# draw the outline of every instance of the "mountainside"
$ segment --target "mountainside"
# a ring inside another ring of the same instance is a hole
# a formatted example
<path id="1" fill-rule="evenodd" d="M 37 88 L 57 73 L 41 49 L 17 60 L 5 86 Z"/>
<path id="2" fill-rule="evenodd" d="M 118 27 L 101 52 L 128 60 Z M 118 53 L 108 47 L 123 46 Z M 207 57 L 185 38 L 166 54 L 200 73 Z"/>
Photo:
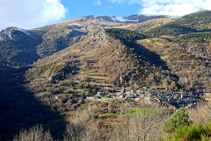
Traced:
<path id="1" fill-rule="evenodd" d="M 1 50 L 1 62 L 5 64 L 18 65 L 32 64 L 32 62 L 40 58 L 46 58 L 42 60 L 38 60 L 32 72 L 28 71 L 26 74 L 27 77 L 33 75 L 34 76 L 41 75 L 38 78 L 52 79 L 57 78 L 63 80 L 77 77 L 81 84 L 90 82 L 97 85 L 107 85 L 120 86 L 125 79 L 126 86 L 134 87 L 134 84 L 141 86 L 147 85 L 156 86 L 170 86 L 173 81 L 178 87 L 185 86 L 182 82 L 182 78 L 185 71 L 192 71 L 189 62 L 191 61 L 195 68 L 199 68 L 204 67 L 203 75 L 209 76 L 209 57 L 211 37 L 210 31 L 210 11 L 200 11 L 178 18 L 168 18 L 154 19 L 139 23 L 141 20 L 160 17 L 148 17 L 141 15 L 135 15 L 127 17 L 105 16 L 88 16 L 57 24 L 30 30 L 26 30 L 13 27 L 1 31 L 1 40 L 0 44 L 5 48 Z M 189 80 L 188 85 L 189 89 L 203 86 L 210 81 L 204 81 L 200 84 L 195 84 L 195 81 Z M 202 72 L 193 73 L 193 75 L 202 75 Z M 73 63 L 65 59 L 67 58 L 73 60 Z M 123 21 L 116 19 L 124 19 L 125 23 L 121 23 Z M 161 35 L 162 37 L 153 39 L 153 38 Z M 176 31 L 174 27 L 179 27 Z M 89 71 L 94 74 L 89 75 Z M 163 38 L 168 36 L 172 38 Z M 171 63 L 176 61 L 177 64 Z M 113 55 L 115 51 L 117 55 Z M 167 80 L 163 81 L 167 76 Z M 134 23 L 135 18 L 137 21 Z M 121 46 L 120 48 L 115 46 Z M 158 76 L 162 74 L 164 76 Z M 142 41 L 139 40 L 146 39 Z"/>
<path id="2" fill-rule="evenodd" d="M 85 38 L 81 40 L 77 43 L 42 60 L 38 60 L 34 65 L 34 67 L 26 72 L 25 76 L 30 82 L 30 86 L 32 90 L 36 93 L 40 91 L 35 89 L 42 89 L 45 94 L 47 87 L 52 87 L 53 83 L 49 86 L 48 86 L 49 82 L 66 83 L 72 83 L 73 87 L 79 85 L 95 85 L 99 87 L 108 85 L 113 86 L 118 86 L 123 84 L 123 82 L 125 86 L 137 87 L 141 85 L 143 86 L 152 83 L 145 80 L 152 75 L 154 75 L 157 83 L 161 83 L 161 77 L 164 78 L 168 75 L 161 72 L 165 67 L 165 63 L 155 54 L 154 54 L 143 47 L 138 46 L 132 42 L 136 39 L 145 39 L 146 37 L 137 33 L 128 30 L 118 29 L 102 29 L 92 34 L 90 34 Z M 61 93 L 66 90 L 65 86 L 61 92 Z M 53 91 L 53 89 L 49 88 L 49 90 Z M 117 36 L 119 35 L 125 35 L 123 36 Z"/>
<path id="3" fill-rule="evenodd" d="M 142 33 L 149 30 L 154 28 L 157 27 L 164 25 L 177 19 L 175 18 L 169 18 L 165 17 L 167 18 L 162 18 L 149 20 L 145 22 L 139 23 L 138 23 L 127 28 L 127 29 L 132 30 L 137 32 Z"/>
<path id="4" fill-rule="evenodd" d="M 183 16 L 183 17 L 176 18 L 174 21 L 166 23 L 165 25 L 154 28 L 146 32 L 145 33 L 153 37 L 168 36 L 178 36 L 184 34 L 192 33 L 197 32 L 206 32 L 211 31 L 210 29 L 211 27 L 211 11 L 200 11 L 198 12 Z"/>
<path id="5" fill-rule="evenodd" d="M 39 58 L 39 57 L 36 52 L 36 47 L 41 41 L 42 40 L 41 37 L 34 33 L 20 28 L 15 27 L 11 27 L 5 29 L 0 32 L 0 63 L 5 64 L 16 65 L 20 65 L 31 64 Z"/>
<path id="6" fill-rule="evenodd" d="M 40 58 L 44 58 L 75 43 L 85 36 L 89 34 L 94 32 L 100 28 L 107 28 L 112 27 L 125 28 L 130 26 L 133 24 L 156 18 L 165 17 L 163 16 L 153 16 L 135 15 L 126 17 L 108 16 L 89 16 L 76 19 L 61 23 L 47 26 L 39 28 L 28 30 L 16 27 L 11 27 L 1 31 L 0 34 L 0 47 L 1 51 L 0 54 L 1 58 L 0 63 L 11 65 L 20 66 L 31 64 L 35 61 Z"/>
<path id="7" fill-rule="evenodd" d="M 205 43 L 182 42 L 177 42 L 177 43 L 169 41 L 165 39 L 157 38 L 151 38 L 153 39 L 138 40 L 137 43 L 142 45 L 151 51 L 154 52 L 159 55 L 164 62 L 166 62 L 166 65 L 171 74 L 175 75 L 178 79 L 179 80 L 175 82 L 178 84 L 183 88 L 189 91 L 189 90 L 193 90 L 199 88 L 210 88 L 211 86 L 211 81 L 210 77 L 211 73 L 210 71 L 211 67 L 210 60 L 211 62 L 210 50 L 211 46 L 209 44 Z M 167 80 L 163 79 L 163 81 L 165 85 L 171 87 L 175 87 L 173 83 L 172 84 Z"/>

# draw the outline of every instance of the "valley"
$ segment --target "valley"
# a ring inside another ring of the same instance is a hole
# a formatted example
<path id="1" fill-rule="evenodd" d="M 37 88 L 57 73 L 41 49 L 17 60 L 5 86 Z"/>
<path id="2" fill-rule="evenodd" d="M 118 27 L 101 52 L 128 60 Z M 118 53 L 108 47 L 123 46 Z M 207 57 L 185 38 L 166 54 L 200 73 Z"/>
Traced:
<path id="1" fill-rule="evenodd" d="M 204 125 L 211 122 L 210 116 L 211 62 L 211 57 L 210 53 L 211 43 L 210 11 L 200 11 L 191 14 L 176 18 L 161 16 L 154 16 L 134 15 L 126 17 L 110 16 L 87 16 L 65 22 L 38 28 L 27 30 L 16 27 L 10 27 L 0 32 L 0 89 L 1 93 L 0 98 L 0 140 L 15 140 L 19 141 L 22 136 L 26 136 L 42 130 L 40 134 L 44 140 L 99 140 L 158 140 L 165 137 L 165 133 L 161 131 L 165 122 L 181 108 L 185 110 L 191 122 Z M 20 132 L 23 128 L 27 132 Z M 205 134 L 210 137 L 209 133 Z M 74 130 L 76 134 L 72 134 Z"/>

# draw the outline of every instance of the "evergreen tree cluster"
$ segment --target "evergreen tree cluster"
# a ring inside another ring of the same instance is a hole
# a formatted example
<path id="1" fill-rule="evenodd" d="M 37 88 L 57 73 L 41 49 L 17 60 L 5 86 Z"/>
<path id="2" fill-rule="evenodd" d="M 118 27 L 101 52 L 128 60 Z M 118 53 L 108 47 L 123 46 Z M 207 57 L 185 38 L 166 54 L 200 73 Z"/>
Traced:
<path id="1" fill-rule="evenodd" d="M 186 42 L 201 43 L 208 42 L 208 44 L 211 40 L 211 32 L 207 32 L 203 33 L 190 33 L 179 37 L 174 39 L 173 41 L 178 42 Z"/>
<path id="2" fill-rule="evenodd" d="M 120 41 L 127 42 L 125 41 L 130 42 L 136 40 L 142 39 L 146 39 L 148 37 L 145 35 L 141 34 L 134 31 L 122 29 L 110 28 L 112 29 L 105 29 L 106 33 L 107 33 L 112 37 L 115 39 L 119 39 Z"/>
<path id="3" fill-rule="evenodd" d="M 159 37 L 164 35 L 169 36 L 178 36 L 182 34 L 187 34 L 197 32 L 206 32 L 211 31 L 210 27 L 211 19 L 211 12 L 209 11 L 205 11 L 207 12 L 200 12 L 184 16 L 184 17 L 179 18 L 174 21 L 162 26 L 154 28 L 144 33 L 152 37 Z"/>

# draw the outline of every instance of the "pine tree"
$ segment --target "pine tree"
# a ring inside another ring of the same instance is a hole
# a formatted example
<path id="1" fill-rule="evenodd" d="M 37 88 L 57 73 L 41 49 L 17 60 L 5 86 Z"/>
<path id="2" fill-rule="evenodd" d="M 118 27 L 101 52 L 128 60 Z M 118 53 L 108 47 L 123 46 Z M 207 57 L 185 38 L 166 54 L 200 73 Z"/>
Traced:
<path id="1" fill-rule="evenodd" d="M 171 133 L 175 131 L 177 128 L 185 126 L 187 126 L 191 123 L 188 120 L 189 117 L 185 112 L 184 108 L 181 108 L 177 110 L 170 118 L 165 121 L 163 128 L 163 132 L 167 132 Z"/>

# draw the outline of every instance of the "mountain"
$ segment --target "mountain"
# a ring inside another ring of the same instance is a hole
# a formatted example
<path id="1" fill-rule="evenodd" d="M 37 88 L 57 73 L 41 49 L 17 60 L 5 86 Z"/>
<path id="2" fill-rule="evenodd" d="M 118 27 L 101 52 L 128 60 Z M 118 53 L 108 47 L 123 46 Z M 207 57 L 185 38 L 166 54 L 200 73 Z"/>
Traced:
<path id="1" fill-rule="evenodd" d="M 34 70 L 26 72 L 26 77 L 32 74 L 38 78 L 44 77 L 47 80 L 59 77 L 62 81 L 68 78 L 80 78 L 80 83 L 92 83 L 98 85 L 112 85 L 119 86 L 120 81 L 120 77 L 130 86 L 129 82 L 139 85 L 151 85 L 164 86 L 163 78 L 166 78 L 166 85 L 170 85 L 174 80 L 178 85 L 183 85 L 178 78 L 183 77 L 184 70 L 190 70 L 189 65 L 181 67 L 185 58 L 189 58 L 189 61 L 196 62 L 196 67 L 206 67 L 205 71 L 209 69 L 209 45 L 211 35 L 209 31 L 210 23 L 210 11 L 201 11 L 177 18 L 149 17 L 141 15 L 134 15 L 126 17 L 108 16 L 87 16 L 69 21 L 30 30 L 26 30 L 15 27 L 8 28 L 0 32 L 2 43 L 1 57 L 1 63 L 13 65 L 24 65 L 31 64 L 37 60 Z M 173 32 L 175 25 L 181 29 L 189 28 L 194 29 L 186 34 L 185 30 L 180 30 L 183 32 Z M 126 53 L 124 59 L 117 60 L 113 57 L 119 58 L 113 54 L 116 50 L 117 54 Z M 201 84 L 193 84 L 191 79 L 188 84 L 192 83 L 192 87 L 205 85 L 206 81 Z M 176 66 L 182 70 L 175 72 L 175 63 L 172 67 L 172 62 L 179 62 Z M 66 61 L 65 57 L 71 60 L 78 59 L 74 63 Z M 116 49 L 115 44 L 122 46 L 121 50 Z M 140 21 L 145 19 L 156 18 L 143 22 Z M 90 75 L 89 72 L 96 72 L 96 75 Z M 153 39 L 154 36 L 163 36 L 159 38 Z M 167 36 L 172 36 L 172 38 L 163 38 Z M 81 55 L 81 50 L 86 50 Z M 175 58 L 173 54 L 180 56 Z M 88 70 L 87 72 L 82 70 L 85 68 Z M 94 78 L 100 78 L 99 82 Z M 115 47 L 110 49 L 109 45 Z M 94 52 L 97 48 L 98 54 Z M 149 72 L 140 71 L 144 69 Z M 158 74 L 163 76 L 157 78 Z M 168 32 L 173 34 L 163 34 Z M 203 55 L 205 49 L 207 53 Z M 82 71 L 84 76 L 80 76 Z M 98 37 L 94 38 L 97 33 Z M 156 40 L 156 44 L 152 43 Z M 132 74 L 136 71 L 136 75 Z M 68 72 L 63 72 L 64 69 Z M 117 19 L 124 19 L 124 21 Z M 74 72 L 73 75 L 70 70 Z M 104 55 L 106 57 L 100 57 Z M 162 58 L 168 58 L 167 60 Z M 117 67 L 123 65 L 123 67 Z M 130 61 L 126 63 L 129 59 Z"/>
<path id="2" fill-rule="evenodd" d="M 5 29 L 0 32 L 0 62 L 3 64 L 17 65 L 32 64 L 33 62 L 34 61 L 38 59 L 39 57 L 36 52 L 36 48 L 35 48 L 41 41 L 42 40 L 41 37 L 34 33 L 20 28 L 15 27 L 11 27 Z"/>
<path id="3" fill-rule="evenodd" d="M 201 11 L 194 13 L 190 14 L 177 18 L 170 22 L 168 22 L 164 25 L 156 27 L 150 30 L 145 32 L 145 34 L 147 34 L 153 37 L 168 36 L 166 37 L 179 36 L 185 34 L 197 32 L 209 32 L 211 27 L 211 11 L 207 11 L 203 10 L 205 11 Z"/>
<path id="4" fill-rule="evenodd" d="M 68 91 L 72 93 L 76 92 L 79 86 L 89 85 L 92 86 L 94 92 L 100 89 L 104 86 L 117 87 L 124 84 L 127 87 L 136 87 L 148 85 L 162 85 L 162 79 L 168 79 L 169 83 L 178 79 L 172 75 L 165 72 L 166 66 L 165 62 L 162 61 L 160 57 L 147 49 L 134 43 L 134 40 L 146 39 L 147 37 L 133 31 L 121 29 L 101 29 L 91 34 L 90 34 L 78 42 L 71 46 L 54 54 L 36 62 L 33 67 L 26 72 L 24 76 L 27 81 L 30 82 L 27 86 L 32 92 L 39 96 L 49 94 L 51 95 L 64 93 Z M 88 89 L 83 91 L 88 95 Z M 58 84 L 61 87 L 57 88 Z"/>
<path id="5" fill-rule="evenodd" d="M 162 18 L 166 18 L 166 16 L 149 16 L 141 15 L 135 14 L 137 15 L 125 16 L 124 17 L 118 16 L 98 16 L 92 15 L 85 17 L 88 19 L 98 19 L 102 21 L 107 21 L 121 23 L 138 23 L 153 19 Z"/>
<path id="6" fill-rule="evenodd" d="M 126 17 L 108 16 L 87 16 L 65 22 L 57 24 L 51 25 L 29 30 L 24 29 L 16 27 L 10 27 L 5 29 L 0 32 L 0 50 L 1 48 L 0 55 L 0 63 L 7 65 L 22 66 L 31 64 L 41 58 L 44 58 L 75 43 L 85 36 L 89 34 L 94 32 L 100 28 L 108 28 L 112 27 L 125 28 L 131 26 L 131 24 L 139 23 L 148 20 L 156 18 L 165 17 L 163 16 L 153 16 L 135 15 Z"/>
<path id="7" fill-rule="evenodd" d="M 22 128 L 33 132 L 30 128 L 38 123 L 43 124 L 45 131 L 50 130 L 55 139 L 62 140 L 64 133 L 66 136 L 65 127 L 68 122 L 72 122 L 66 127 L 70 132 L 76 129 L 81 131 L 81 127 L 85 126 L 94 131 L 92 135 L 96 135 L 96 140 L 113 140 L 111 139 L 104 136 L 121 136 L 123 132 L 116 134 L 115 125 L 122 124 L 125 118 L 125 125 L 128 125 L 129 118 L 124 117 L 133 117 L 137 118 L 129 121 L 136 121 L 139 113 L 133 113 L 133 110 L 139 110 L 146 115 L 141 114 L 144 122 L 148 120 L 154 132 L 154 125 L 161 127 L 166 120 L 162 116 L 167 110 L 166 118 L 174 111 L 165 107 L 165 101 L 172 101 L 175 105 L 178 100 L 182 102 L 188 102 L 193 98 L 192 94 L 190 99 L 181 99 L 184 93 L 193 93 L 198 98 L 204 101 L 204 97 L 199 96 L 195 92 L 199 90 L 211 89 L 211 42 L 210 11 L 201 11 L 181 17 L 175 18 L 158 18 L 139 23 L 138 15 L 126 17 L 106 16 L 88 16 L 61 23 L 29 30 L 13 27 L 7 28 L 0 33 L 1 40 L 0 43 L 0 88 L 1 92 L 0 99 L 0 112 L 2 116 L 0 123 L 1 138 L 4 140 L 12 140 L 14 135 L 18 135 Z M 113 98 L 114 92 L 126 89 L 127 93 L 131 94 L 131 90 L 136 90 L 146 86 L 151 87 L 150 92 L 144 89 L 144 95 L 140 93 L 140 99 L 136 101 L 130 95 L 125 99 Z M 152 88 L 170 89 L 166 92 L 162 92 L 166 97 L 161 96 L 163 104 L 159 110 L 152 110 L 161 104 L 159 99 L 152 95 L 160 91 Z M 98 96 L 99 92 L 103 99 L 89 101 L 84 98 Z M 24 138 L 27 132 L 20 132 L 20 138 Z M 128 111 L 130 116 L 116 116 L 121 114 L 126 115 L 125 111 Z M 147 108 L 151 110 L 148 114 L 142 110 Z M 162 119 L 162 123 L 157 124 L 158 118 Z M 76 126 L 80 121 L 82 126 Z M 191 108 L 194 120 L 195 115 Z M 75 129 L 69 130 L 70 126 Z M 188 107 L 192 105 L 186 103 Z M 118 130 L 122 126 L 117 126 Z M 112 135 L 108 134 L 110 131 Z"/>
<path id="8" fill-rule="evenodd" d="M 164 87 L 169 86 L 174 82 L 178 88 L 185 87 L 190 89 L 204 86 L 209 87 L 209 80 L 204 80 L 199 83 L 191 79 L 191 76 L 206 74 L 206 78 L 210 75 L 209 71 L 210 37 L 210 11 L 200 11 L 178 18 L 158 18 L 139 23 L 134 23 L 135 18 L 139 22 L 141 18 L 146 17 L 142 15 L 135 15 L 127 17 L 121 17 L 126 23 L 121 23 L 120 17 L 114 16 L 87 16 L 73 20 L 30 30 L 25 30 L 13 27 L 5 29 L 1 33 L 2 41 L 0 42 L 5 44 L 2 50 L 2 62 L 12 64 L 30 64 L 39 59 L 34 65 L 33 69 L 26 73 L 25 77 L 33 82 L 39 79 L 46 83 L 50 80 L 63 81 L 67 79 L 72 79 L 77 78 L 79 84 L 91 84 L 100 86 L 105 85 L 121 86 L 120 80 L 128 86 L 142 86 L 147 85 Z M 174 26 L 180 27 L 176 33 Z M 194 67 L 196 73 L 190 73 Z M 204 68 L 204 71 L 196 71 L 200 68 Z M 195 30 L 188 30 L 187 35 L 185 31 L 187 28 Z M 183 83 L 183 77 L 186 81 L 186 84 Z M 172 38 L 163 38 L 167 36 Z M 30 49 L 27 44 L 31 45 Z M 15 46 L 18 41 L 18 46 Z M 186 74 L 186 78 L 183 75 Z"/>

